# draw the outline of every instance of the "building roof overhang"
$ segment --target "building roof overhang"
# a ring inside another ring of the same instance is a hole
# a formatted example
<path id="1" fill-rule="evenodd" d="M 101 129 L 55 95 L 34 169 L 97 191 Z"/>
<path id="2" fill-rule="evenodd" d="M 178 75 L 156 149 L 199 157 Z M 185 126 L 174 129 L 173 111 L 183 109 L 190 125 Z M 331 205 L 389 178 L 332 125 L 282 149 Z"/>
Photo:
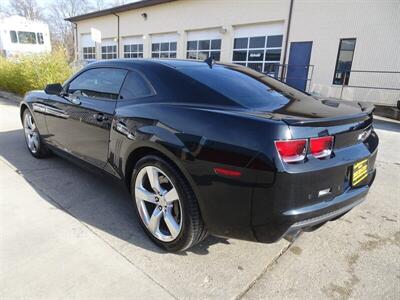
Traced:
<path id="1" fill-rule="evenodd" d="M 135 2 L 122 5 L 102 10 L 92 12 L 85 14 L 72 17 L 64 19 L 67 21 L 74 22 L 75 22 L 84 20 L 92 18 L 115 14 L 131 10 L 147 7 L 161 4 L 175 1 L 177 0 L 143 0 L 141 1 Z"/>

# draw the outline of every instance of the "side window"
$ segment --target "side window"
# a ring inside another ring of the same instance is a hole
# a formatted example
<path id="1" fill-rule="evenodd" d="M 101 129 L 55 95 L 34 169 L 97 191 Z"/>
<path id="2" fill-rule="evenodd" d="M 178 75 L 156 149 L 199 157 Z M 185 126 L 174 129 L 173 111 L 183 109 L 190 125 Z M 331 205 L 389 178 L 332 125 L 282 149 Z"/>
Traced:
<path id="1" fill-rule="evenodd" d="M 91 69 L 81 74 L 77 77 L 69 84 L 68 93 L 72 94 L 81 95 L 85 97 L 103 100 L 117 100 L 119 92 L 124 79 L 127 72 L 126 70 L 109 68 L 97 68 L 95 69 Z"/>
<path id="2" fill-rule="evenodd" d="M 120 93 L 120 99 L 130 99 L 141 98 L 151 96 L 155 94 L 153 87 L 150 84 L 142 75 L 136 72 L 130 71 L 127 76 L 124 83 Z"/>
<path id="3" fill-rule="evenodd" d="M 10 31 L 10 36 L 12 44 L 13 43 L 18 43 L 17 35 L 16 31 Z"/>
<path id="4" fill-rule="evenodd" d="M 44 44 L 43 33 L 38 32 L 37 35 L 37 39 L 39 44 Z"/>
<path id="5" fill-rule="evenodd" d="M 334 75 L 333 84 L 338 85 L 348 85 L 351 72 L 351 70 L 356 41 L 354 37 L 353 39 L 341 39 L 340 41 Z"/>

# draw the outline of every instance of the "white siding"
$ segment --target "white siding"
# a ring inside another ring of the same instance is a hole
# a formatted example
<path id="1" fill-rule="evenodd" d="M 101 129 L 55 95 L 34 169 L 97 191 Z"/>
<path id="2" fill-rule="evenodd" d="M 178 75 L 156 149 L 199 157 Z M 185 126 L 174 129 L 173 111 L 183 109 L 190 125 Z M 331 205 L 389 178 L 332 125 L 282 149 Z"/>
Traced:
<path id="1" fill-rule="evenodd" d="M 352 0 L 341 1 L 333 0 L 316 1 L 304 0 L 296 0 L 293 9 L 292 25 L 289 38 L 290 42 L 305 41 L 313 41 L 310 64 L 315 65 L 311 85 L 311 92 L 321 96 L 340 97 L 341 87 L 332 84 L 339 44 L 341 38 L 356 38 L 356 43 L 352 66 L 352 70 L 389 71 L 400 71 L 400 57 L 398 53 L 400 45 L 400 1 L 392 0 L 366 0 L 362 1 Z M 367 101 L 381 104 L 394 105 L 400 98 L 400 91 L 394 91 L 371 89 L 351 88 L 344 88 L 342 98 L 350 100 Z M 351 73 L 349 85 L 353 85 L 400 88 L 400 74 Z"/>

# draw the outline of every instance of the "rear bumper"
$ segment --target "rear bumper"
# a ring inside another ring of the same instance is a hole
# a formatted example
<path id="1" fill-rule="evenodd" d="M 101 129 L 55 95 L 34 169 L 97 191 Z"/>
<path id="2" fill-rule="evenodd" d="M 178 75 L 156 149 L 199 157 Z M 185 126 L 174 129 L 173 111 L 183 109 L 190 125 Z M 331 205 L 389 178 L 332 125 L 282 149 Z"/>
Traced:
<path id="1" fill-rule="evenodd" d="M 350 210 L 364 201 L 370 187 L 375 177 L 376 169 L 369 174 L 369 184 L 355 189 L 351 189 L 329 201 L 323 202 L 293 210 L 287 211 L 281 214 L 279 221 L 253 227 L 254 234 L 257 241 L 267 243 L 271 243 L 285 237 L 295 236 L 302 231 L 306 231 L 323 224 L 326 222 L 334 220 L 350 211 Z"/>

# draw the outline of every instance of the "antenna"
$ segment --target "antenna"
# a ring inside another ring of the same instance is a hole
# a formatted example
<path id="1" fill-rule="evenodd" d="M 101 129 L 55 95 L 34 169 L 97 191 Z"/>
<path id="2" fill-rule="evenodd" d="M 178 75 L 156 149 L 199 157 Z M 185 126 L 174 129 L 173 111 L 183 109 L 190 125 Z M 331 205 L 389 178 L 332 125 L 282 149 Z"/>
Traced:
<path id="1" fill-rule="evenodd" d="M 214 60 L 211 56 L 204 60 L 205 63 L 207 63 L 211 70 L 213 63 L 214 65 Z"/>

